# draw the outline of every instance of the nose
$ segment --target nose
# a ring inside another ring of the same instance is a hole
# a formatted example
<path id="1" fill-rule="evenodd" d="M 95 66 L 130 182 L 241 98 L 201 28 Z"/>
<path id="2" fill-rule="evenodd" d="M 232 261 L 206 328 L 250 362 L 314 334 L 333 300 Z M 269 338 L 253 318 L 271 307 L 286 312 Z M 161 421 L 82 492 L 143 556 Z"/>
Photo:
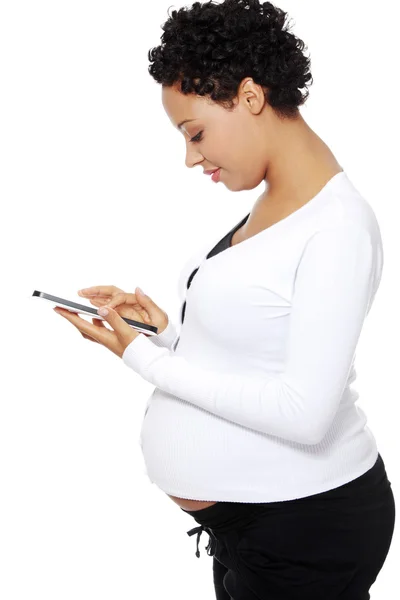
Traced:
<path id="1" fill-rule="evenodd" d="M 196 150 L 193 146 L 188 143 L 186 145 L 186 150 L 185 163 L 186 167 L 190 168 L 193 167 L 200 162 L 202 162 L 204 158 L 200 152 Z"/>

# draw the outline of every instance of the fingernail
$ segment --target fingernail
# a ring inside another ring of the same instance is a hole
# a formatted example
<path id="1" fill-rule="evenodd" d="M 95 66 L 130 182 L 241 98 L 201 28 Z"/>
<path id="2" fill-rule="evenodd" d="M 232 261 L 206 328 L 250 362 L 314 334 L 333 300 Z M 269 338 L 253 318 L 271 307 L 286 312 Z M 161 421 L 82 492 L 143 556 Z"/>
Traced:
<path id="1" fill-rule="evenodd" d="M 109 312 L 106 308 L 102 307 L 104 308 L 99 309 L 98 312 L 101 316 L 107 316 Z"/>
<path id="2" fill-rule="evenodd" d="M 137 287 L 137 289 L 142 295 L 146 295 L 145 294 L 141 288 L 139 287 Z"/>

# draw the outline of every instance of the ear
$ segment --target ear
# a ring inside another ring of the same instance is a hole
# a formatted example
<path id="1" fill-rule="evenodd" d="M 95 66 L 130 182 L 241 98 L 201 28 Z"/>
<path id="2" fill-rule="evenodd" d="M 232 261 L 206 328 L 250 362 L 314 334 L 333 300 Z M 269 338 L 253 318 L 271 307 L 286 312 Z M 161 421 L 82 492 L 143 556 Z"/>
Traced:
<path id="1" fill-rule="evenodd" d="M 256 115 L 261 112 L 266 102 L 264 94 L 264 90 L 262 86 L 255 83 L 251 77 L 247 77 L 242 80 L 239 87 L 238 94 L 239 100 L 243 101 L 247 109 L 251 111 L 251 113 Z"/>

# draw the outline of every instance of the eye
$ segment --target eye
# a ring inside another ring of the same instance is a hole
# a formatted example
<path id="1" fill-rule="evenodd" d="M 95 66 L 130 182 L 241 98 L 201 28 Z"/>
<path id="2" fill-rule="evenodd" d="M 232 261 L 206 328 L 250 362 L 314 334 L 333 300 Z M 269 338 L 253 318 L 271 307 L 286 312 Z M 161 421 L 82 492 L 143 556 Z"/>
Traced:
<path id="1" fill-rule="evenodd" d="M 190 139 L 190 142 L 194 142 L 194 143 L 198 142 L 202 140 L 202 135 L 203 131 L 200 131 L 197 135 Z"/>

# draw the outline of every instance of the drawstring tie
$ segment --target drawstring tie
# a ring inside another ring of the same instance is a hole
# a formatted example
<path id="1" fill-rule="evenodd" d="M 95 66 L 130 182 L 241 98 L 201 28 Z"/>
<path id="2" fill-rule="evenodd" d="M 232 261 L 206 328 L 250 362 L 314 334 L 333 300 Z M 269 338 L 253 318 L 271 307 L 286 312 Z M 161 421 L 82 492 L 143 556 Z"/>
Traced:
<path id="1" fill-rule="evenodd" d="M 213 556 L 215 552 L 216 546 L 216 539 L 210 528 L 201 525 L 201 526 L 196 527 L 187 532 L 190 537 L 196 533 L 198 534 L 197 539 L 197 549 L 195 554 L 198 558 L 200 557 L 199 544 L 200 538 L 203 530 L 207 532 L 209 536 L 209 540 L 208 544 L 206 548 L 207 553 L 209 556 Z"/>

